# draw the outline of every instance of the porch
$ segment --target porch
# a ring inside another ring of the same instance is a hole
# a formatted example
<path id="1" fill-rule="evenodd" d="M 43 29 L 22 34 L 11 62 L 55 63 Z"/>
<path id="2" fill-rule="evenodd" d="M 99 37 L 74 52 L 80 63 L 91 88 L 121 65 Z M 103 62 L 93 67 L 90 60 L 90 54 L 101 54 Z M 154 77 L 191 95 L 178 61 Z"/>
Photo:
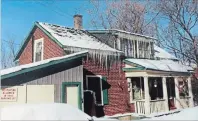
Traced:
<path id="1" fill-rule="evenodd" d="M 127 76 L 128 85 L 128 89 L 130 96 L 130 103 L 134 103 L 135 108 L 135 112 L 139 114 L 149 114 L 157 112 L 165 112 L 171 110 L 185 108 L 189 107 L 193 107 L 193 100 L 191 84 L 191 77 L 171 76 L 149 75 L 148 72 L 146 76 L 144 76 L 146 72 L 139 72 L 138 76 L 137 73 L 133 76 L 129 76 L 129 72 Z"/>
<path id="2" fill-rule="evenodd" d="M 123 68 L 123 71 L 125 71 L 125 75 L 127 79 L 128 85 L 128 91 L 130 95 L 130 103 L 133 103 L 135 108 L 135 112 L 139 114 L 148 114 L 158 112 L 163 112 L 171 110 L 184 108 L 189 107 L 194 107 L 193 100 L 191 81 L 191 75 L 190 71 L 193 69 L 189 67 L 181 64 L 177 61 L 169 60 L 159 60 L 137 59 L 127 59 L 123 62 L 125 62 L 125 68 Z"/>

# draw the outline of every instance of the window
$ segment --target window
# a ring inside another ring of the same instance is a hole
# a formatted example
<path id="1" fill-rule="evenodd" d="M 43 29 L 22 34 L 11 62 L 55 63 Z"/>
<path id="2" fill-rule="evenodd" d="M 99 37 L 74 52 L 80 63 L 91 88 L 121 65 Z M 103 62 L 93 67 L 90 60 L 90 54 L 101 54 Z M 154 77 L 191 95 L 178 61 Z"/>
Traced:
<path id="1" fill-rule="evenodd" d="M 188 96 L 189 96 L 188 89 L 188 82 L 186 81 L 189 81 L 183 78 L 181 78 L 178 83 L 179 84 L 178 89 L 179 87 L 179 94 L 180 98 L 184 98 Z"/>
<path id="2" fill-rule="evenodd" d="M 43 39 L 38 39 L 40 40 L 34 40 L 34 62 L 40 61 L 43 60 Z"/>
<path id="3" fill-rule="evenodd" d="M 163 91 L 162 82 L 162 78 L 158 77 L 150 77 L 149 80 L 149 91 L 151 100 L 154 100 L 163 99 Z"/>
<path id="4" fill-rule="evenodd" d="M 86 78 L 86 87 L 88 90 L 92 90 L 95 94 L 95 103 L 98 105 L 103 105 L 103 98 L 102 83 L 102 76 L 93 76 L 95 75 L 91 76 L 93 75 L 88 75 Z"/>
<path id="5" fill-rule="evenodd" d="M 131 83 L 132 87 L 130 88 L 132 91 L 133 92 L 129 91 L 131 92 L 130 97 L 131 95 L 130 99 L 131 97 L 130 101 L 131 99 L 134 100 L 139 100 L 144 99 L 144 82 L 142 77 L 135 77 L 131 78 Z M 130 82 L 128 86 L 130 87 Z"/>

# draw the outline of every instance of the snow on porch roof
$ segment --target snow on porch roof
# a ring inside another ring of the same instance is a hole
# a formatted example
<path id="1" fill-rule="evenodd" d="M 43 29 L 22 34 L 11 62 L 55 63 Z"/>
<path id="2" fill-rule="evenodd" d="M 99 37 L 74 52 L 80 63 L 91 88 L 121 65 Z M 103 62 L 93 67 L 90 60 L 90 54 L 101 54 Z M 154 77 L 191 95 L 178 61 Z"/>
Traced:
<path id="1" fill-rule="evenodd" d="M 70 60 L 76 59 L 87 55 L 88 51 L 81 51 L 83 52 L 79 52 L 71 54 L 64 56 L 52 58 L 36 62 L 28 64 L 18 66 L 6 69 L 4 69 L 0 71 L 1 73 L 1 79 L 3 79 L 7 78 L 11 76 L 17 75 L 23 73 L 42 68 L 52 65 L 64 62 Z M 14 75 L 11 75 L 12 74 Z"/>
<path id="2" fill-rule="evenodd" d="M 166 59 L 179 60 L 177 58 L 169 53 L 163 49 L 159 47 L 156 45 L 154 45 L 154 47 L 155 55 L 153 55 L 157 58 Z"/>
<path id="3" fill-rule="evenodd" d="M 182 65 L 180 62 L 171 60 L 157 60 L 141 59 L 125 59 L 125 63 L 126 62 L 137 65 L 141 67 L 143 67 L 147 70 L 157 70 L 161 71 L 176 72 L 188 72 L 193 70 L 194 69 L 190 67 L 185 65 Z"/>
<path id="4" fill-rule="evenodd" d="M 47 31 L 57 40 L 64 46 L 69 47 L 84 48 L 86 49 L 101 50 L 115 52 L 122 52 L 112 48 L 104 43 L 100 42 L 100 40 L 96 37 L 92 35 L 88 32 L 84 30 L 79 30 L 71 28 L 69 28 L 62 26 L 47 23 L 39 22 L 38 23 L 39 25 Z"/>

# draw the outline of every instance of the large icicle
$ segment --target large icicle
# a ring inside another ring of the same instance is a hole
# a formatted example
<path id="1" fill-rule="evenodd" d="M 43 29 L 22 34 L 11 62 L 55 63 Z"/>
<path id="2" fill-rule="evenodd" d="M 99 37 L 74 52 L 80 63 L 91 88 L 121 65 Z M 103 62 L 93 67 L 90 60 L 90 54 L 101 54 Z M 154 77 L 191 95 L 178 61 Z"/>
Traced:
<path id="1" fill-rule="evenodd" d="M 65 50 L 70 52 L 71 53 L 79 52 L 81 51 L 88 50 L 89 53 L 87 59 L 91 58 L 94 62 L 95 63 L 96 63 L 107 69 L 115 62 L 120 61 L 120 57 L 122 53 L 120 52 L 116 52 L 108 51 L 100 50 L 88 49 L 84 48 L 72 47 L 65 47 Z"/>

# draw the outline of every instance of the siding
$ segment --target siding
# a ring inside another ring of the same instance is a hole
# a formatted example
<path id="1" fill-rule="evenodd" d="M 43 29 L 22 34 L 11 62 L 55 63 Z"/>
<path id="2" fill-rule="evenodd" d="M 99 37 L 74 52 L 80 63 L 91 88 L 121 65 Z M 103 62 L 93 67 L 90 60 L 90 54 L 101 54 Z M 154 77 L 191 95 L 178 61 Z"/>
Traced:
<path id="1" fill-rule="evenodd" d="M 54 100 L 58 103 L 62 101 L 61 98 L 62 82 L 83 82 L 83 67 L 82 65 L 78 65 L 78 66 L 67 68 L 66 68 L 62 70 L 58 66 L 58 69 L 61 71 L 57 71 L 54 67 L 49 68 L 45 70 L 41 70 L 40 72 L 32 72 L 28 74 L 25 74 L 21 75 L 8 79 L 2 80 L 2 87 L 3 85 L 10 86 L 14 86 L 26 84 L 29 85 L 51 85 L 51 84 L 55 85 L 55 89 L 54 91 L 55 95 Z M 51 74 L 49 74 L 50 72 L 50 70 L 54 72 Z M 41 78 L 40 76 L 39 74 L 41 74 Z M 39 77 L 36 77 L 37 76 Z"/>
<path id="2" fill-rule="evenodd" d="M 83 80 L 83 66 L 81 66 L 83 65 L 79 66 L 63 71 L 50 75 L 40 78 L 34 80 L 26 83 L 26 84 L 31 85 L 47 85 L 54 84 L 55 86 L 55 91 L 54 89 L 55 95 L 55 99 L 54 99 L 57 103 L 62 101 L 61 98 L 62 82 L 82 82 Z"/>

